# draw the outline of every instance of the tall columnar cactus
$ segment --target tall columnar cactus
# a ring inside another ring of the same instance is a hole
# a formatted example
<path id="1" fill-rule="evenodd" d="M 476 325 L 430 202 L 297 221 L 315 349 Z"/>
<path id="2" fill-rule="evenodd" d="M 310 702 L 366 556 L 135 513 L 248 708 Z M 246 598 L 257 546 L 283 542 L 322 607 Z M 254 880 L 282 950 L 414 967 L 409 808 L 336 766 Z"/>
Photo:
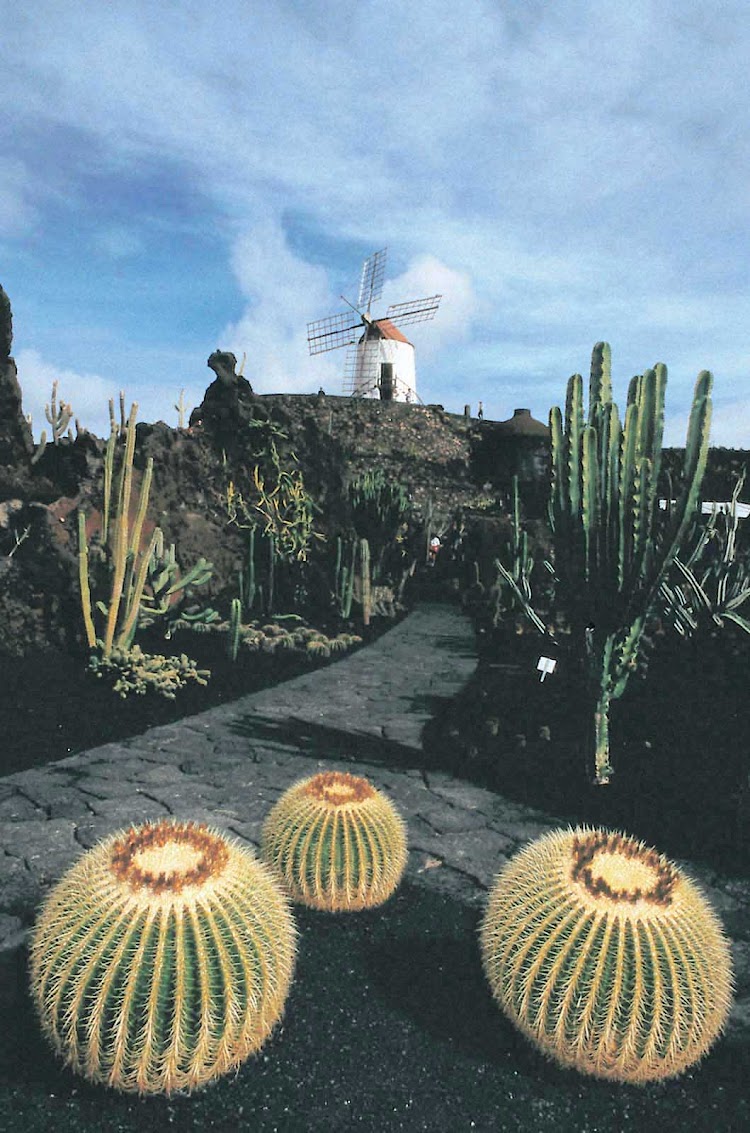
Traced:
<path id="1" fill-rule="evenodd" d="M 230 607 L 230 616 L 228 642 L 227 649 L 229 658 L 234 662 L 237 658 L 240 640 L 241 623 L 242 615 L 242 604 L 240 599 L 236 597 L 232 599 Z"/>
<path id="2" fill-rule="evenodd" d="M 203 825 L 165 821 L 114 834 L 85 854 L 50 892 L 34 928 L 31 946 L 31 987 L 43 1030 L 66 1063 L 89 1080 L 142 1095 L 196 1089 L 232 1069 L 261 1047 L 282 1014 L 295 963 L 296 933 L 288 901 L 264 865 L 238 843 Z"/>
<path id="3" fill-rule="evenodd" d="M 631 380 L 623 423 L 612 400 L 609 345 L 599 342 L 594 348 L 591 367 L 588 419 L 584 420 L 582 376 L 573 374 L 568 384 L 564 424 L 560 408 L 551 409 L 552 479 L 549 513 L 553 530 L 556 597 L 569 619 L 573 645 L 582 660 L 583 678 L 591 706 L 590 758 L 596 783 L 608 783 L 612 772 L 609 743 L 609 715 L 611 700 L 621 697 L 636 663 L 646 621 L 659 602 L 660 588 L 688 530 L 696 507 L 708 453 L 712 374 L 702 370 L 697 379 L 687 435 L 681 496 L 665 521 L 661 518 L 658 495 L 667 371 L 662 363 Z"/>
<path id="4" fill-rule="evenodd" d="M 515 1026 L 559 1064 L 601 1078 L 638 1083 L 677 1076 L 705 1055 L 726 1024 L 732 1001 L 732 971 L 729 947 L 718 919 L 698 887 L 662 855 L 624 834 L 581 828 L 551 832 L 529 845 L 507 864 L 492 887 L 480 932 L 483 965 L 494 997 Z"/>
<path id="5" fill-rule="evenodd" d="M 262 856 L 283 881 L 293 899 L 314 908 L 330 911 L 351 911 L 378 906 L 391 896 L 401 880 L 407 861 L 406 827 L 393 804 L 364 778 L 338 772 L 324 772 L 293 784 L 272 809 L 264 823 L 261 847 Z"/>
<path id="6" fill-rule="evenodd" d="M 125 431 L 125 443 L 115 505 L 112 509 L 113 464 L 117 435 L 113 428 L 106 450 L 105 464 L 102 545 L 107 547 L 107 555 L 111 571 L 110 601 L 108 605 L 97 601 L 96 606 L 107 618 L 100 639 L 96 636 L 89 582 L 89 557 L 85 531 L 85 513 L 79 510 L 79 574 L 84 622 L 89 648 L 93 651 L 100 643 L 103 657 L 108 657 L 114 648 L 128 649 L 132 643 L 137 629 L 141 602 L 146 584 L 149 565 L 160 535 L 160 529 L 155 529 L 146 550 L 140 546 L 153 472 L 153 458 L 148 459 L 141 486 L 135 519 L 131 518 L 131 498 L 136 431 L 137 403 L 133 403 Z"/>
<path id="7" fill-rule="evenodd" d="M 363 623 L 366 627 L 370 624 L 372 608 L 372 592 L 371 559 L 368 539 L 362 538 L 359 544 L 360 568 L 360 587 Z"/>

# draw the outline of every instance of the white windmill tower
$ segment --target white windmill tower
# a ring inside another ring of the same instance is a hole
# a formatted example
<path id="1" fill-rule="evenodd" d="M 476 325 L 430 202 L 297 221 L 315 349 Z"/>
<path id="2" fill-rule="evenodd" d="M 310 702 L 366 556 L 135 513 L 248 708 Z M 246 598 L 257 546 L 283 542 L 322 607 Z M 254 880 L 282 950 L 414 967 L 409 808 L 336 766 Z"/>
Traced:
<path id="1" fill-rule="evenodd" d="M 342 296 L 354 313 L 341 313 L 308 324 L 308 343 L 311 356 L 344 346 L 350 346 L 345 365 L 344 392 L 354 396 L 403 401 L 417 401 L 414 347 L 400 330 L 401 326 L 432 320 L 443 296 L 439 295 L 389 306 L 383 318 L 372 318 L 371 306 L 382 294 L 387 249 L 382 249 L 366 259 L 363 264 L 356 307 Z"/>

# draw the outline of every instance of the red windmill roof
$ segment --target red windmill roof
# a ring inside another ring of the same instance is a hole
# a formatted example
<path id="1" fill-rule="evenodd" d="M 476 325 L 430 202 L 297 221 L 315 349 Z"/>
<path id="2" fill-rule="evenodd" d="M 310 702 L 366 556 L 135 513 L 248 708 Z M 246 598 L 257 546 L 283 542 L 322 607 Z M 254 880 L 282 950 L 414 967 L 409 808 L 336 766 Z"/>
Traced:
<path id="1" fill-rule="evenodd" d="M 412 345 L 399 329 L 388 319 L 384 318 L 382 319 L 374 320 L 373 325 L 378 328 L 381 337 L 387 339 L 403 342 Z"/>

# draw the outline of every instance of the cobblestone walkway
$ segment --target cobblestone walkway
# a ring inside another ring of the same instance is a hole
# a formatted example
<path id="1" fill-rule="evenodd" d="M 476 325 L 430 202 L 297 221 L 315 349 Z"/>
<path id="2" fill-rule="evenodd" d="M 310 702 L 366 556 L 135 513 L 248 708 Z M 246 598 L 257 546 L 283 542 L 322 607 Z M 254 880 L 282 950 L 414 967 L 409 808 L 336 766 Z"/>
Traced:
<path id="1" fill-rule="evenodd" d="M 426 603 L 375 643 L 339 663 L 121 743 L 108 744 L 43 767 L 17 773 L 0 780 L 0 953 L 21 947 L 45 891 L 86 848 L 123 826 L 169 815 L 211 823 L 258 847 L 262 822 L 273 803 L 294 780 L 322 769 L 354 769 L 391 796 L 408 825 L 410 855 L 407 873 L 411 881 L 447 892 L 464 903 L 481 904 L 499 868 L 522 843 L 558 825 L 558 820 L 444 773 L 421 770 L 421 731 L 439 703 L 458 694 L 476 668 L 472 626 L 456 607 Z M 731 1020 L 730 1038 L 750 1041 L 750 882 L 690 868 L 708 894 L 733 939 L 738 998 Z"/>

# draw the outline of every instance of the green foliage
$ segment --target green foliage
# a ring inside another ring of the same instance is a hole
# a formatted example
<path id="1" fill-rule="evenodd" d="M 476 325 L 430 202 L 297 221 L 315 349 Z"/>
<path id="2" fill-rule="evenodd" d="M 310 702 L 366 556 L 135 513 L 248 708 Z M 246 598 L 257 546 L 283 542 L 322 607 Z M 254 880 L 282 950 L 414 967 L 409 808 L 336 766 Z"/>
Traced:
<path id="1" fill-rule="evenodd" d="M 118 490 L 113 494 L 115 453 L 120 431 L 112 430 L 105 454 L 103 520 L 97 552 L 97 568 L 93 573 L 100 578 L 104 574 L 110 601 L 97 600 L 95 608 L 104 615 L 105 623 L 100 635 L 96 631 L 91 595 L 91 563 L 85 528 L 85 513 L 79 509 L 79 576 L 84 622 L 89 649 L 100 647 L 103 657 L 108 657 L 114 647 L 127 651 L 132 644 L 137 628 L 141 602 L 152 557 L 160 532 L 158 528 L 154 530 L 147 548 L 140 546 L 153 471 L 153 460 L 149 457 L 142 481 L 136 515 L 131 517 L 131 501 L 136 428 L 137 404 L 133 403 L 124 434 L 125 439 L 121 458 Z"/>
<path id="2" fill-rule="evenodd" d="M 569 628 L 569 647 L 573 661 L 579 667 L 590 706 L 590 726 L 586 753 L 597 783 L 610 782 L 609 714 L 611 701 L 620 697 L 637 665 L 645 626 L 662 602 L 662 589 L 673 561 L 683 545 L 697 504 L 708 452 L 712 375 L 704 370 L 697 379 L 688 430 L 680 496 L 667 516 L 660 512 L 658 494 L 667 371 L 663 363 L 631 379 L 623 423 L 612 399 L 609 345 L 598 342 L 592 354 L 588 418 L 584 417 L 582 378 L 573 374 L 568 384 L 564 419 L 558 406 L 550 411 L 552 463 L 549 516 L 553 539 L 554 604 Z M 503 575 L 528 615 L 542 632 L 545 625 L 508 571 Z"/>
<path id="3" fill-rule="evenodd" d="M 292 898 L 311 907 L 333 912 L 359 910 L 379 906 L 391 896 L 401 880 L 408 858 L 405 825 L 392 803 L 364 778 L 338 772 L 324 772 L 294 783 L 277 802 L 267 817 L 262 830 L 261 855 L 283 883 Z"/>
<path id="4" fill-rule="evenodd" d="M 580 828 L 555 831 L 534 841 L 513 858 L 497 876 L 489 897 L 480 933 L 483 966 L 495 999 L 515 1026 L 558 1064 L 595 1077 L 638 1084 L 677 1076 L 704 1056 L 726 1024 L 733 999 L 731 952 L 718 918 L 696 885 L 666 858 L 631 837 L 609 831 Z"/>
<path id="5" fill-rule="evenodd" d="M 114 423 L 113 402 L 109 404 L 113 425 L 105 453 L 102 525 L 96 545 L 90 550 L 86 532 L 86 517 L 82 508 L 78 513 L 78 543 L 79 581 L 86 639 L 91 653 L 90 668 L 122 697 L 153 691 L 170 699 L 191 680 L 205 685 L 210 672 L 200 669 L 183 654 L 176 658 L 147 654 L 133 642 L 138 628 L 165 619 L 167 638 L 178 628 L 210 624 L 218 619 L 217 611 L 185 605 L 192 585 L 203 585 L 211 575 L 212 566 L 203 559 L 182 576 L 176 562 L 174 545 L 165 553 L 162 529 L 156 527 L 145 547 L 142 538 L 153 471 L 153 459 L 147 461 L 135 514 L 131 516 L 131 503 L 137 404 L 132 405 L 128 421 L 122 430 Z M 115 457 L 120 440 L 124 438 L 118 478 L 115 473 Z M 92 599 L 92 580 L 95 591 L 108 592 L 109 600 Z M 102 615 L 97 629 L 96 614 Z"/>
<path id="6" fill-rule="evenodd" d="M 366 471 L 349 484 L 348 497 L 354 531 L 360 539 L 367 539 L 373 553 L 374 573 L 375 581 L 380 578 L 384 557 L 390 544 L 395 541 L 402 526 L 407 520 L 411 512 L 411 504 L 407 491 L 403 485 L 387 477 L 381 469 Z"/>
<path id="7" fill-rule="evenodd" d="M 145 653 L 138 644 L 126 648 L 114 647 L 107 653 L 93 653 L 88 666 L 96 676 L 109 684 L 114 692 L 124 699 L 130 694 L 143 695 L 151 691 L 168 699 L 175 699 L 177 692 L 191 681 L 206 686 L 211 671 L 198 669 L 195 662 L 188 658 L 184 653 L 178 656 L 168 656 Z"/>
<path id="8" fill-rule="evenodd" d="M 266 867 L 246 847 L 203 824 L 166 820 L 113 834 L 83 855 L 48 894 L 34 928 L 30 951 L 31 991 L 42 1029 L 66 1064 L 86 1079 L 123 1091 L 149 1095 L 192 1091 L 237 1068 L 246 1058 L 261 1048 L 282 1015 L 292 978 L 296 951 L 296 931 L 288 901 Z"/>
<path id="9" fill-rule="evenodd" d="M 728 510 L 720 514 L 715 508 L 707 521 L 696 518 L 691 536 L 687 539 L 684 556 L 675 556 L 673 569 L 661 588 L 663 604 L 662 616 L 665 623 L 684 636 L 690 636 L 700 628 L 723 627 L 729 622 L 750 634 L 750 621 L 738 611 L 750 598 L 750 548 L 740 546 L 737 504 L 744 485 L 744 471 L 735 484 Z"/>
<path id="10" fill-rule="evenodd" d="M 286 439 L 286 435 L 274 421 L 250 421 L 249 424 L 261 439 L 260 451 L 252 475 L 252 483 L 244 494 L 230 480 L 225 494 L 225 506 L 229 522 L 244 530 L 257 530 L 273 540 L 274 555 L 283 562 L 307 561 L 312 540 L 323 537 L 314 531 L 315 504 L 305 487 L 303 474 L 295 454 L 291 451 L 282 457 L 276 441 Z"/>
<path id="11" fill-rule="evenodd" d="M 214 566 L 202 557 L 186 573 L 182 574 L 176 560 L 175 543 L 166 550 L 162 531 L 156 528 L 151 557 L 148 562 L 146 577 L 140 603 L 138 627 L 143 628 L 162 622 L 165 627 L 165 636 L 168 640 L 173 635 L 175 623 L 179 620 L 195 625 L 199 622 L 215 621 L 219 616 L 212 608 L 201 609 L 187 606 L 193 588 L 207 584 L 212 575 Z"/>
<path id="12" fill-rule="evenodd" d="M 514 475 L 512 479 L 511 537 L 505 549 L 504 560 L 496 560 L 495 565 L 498 572 L 498 583 L 494 590 L 495 601 L 492 619 L 493 625 L 497 626 L 503 618 L 507 617 L 520 610 L 527 611 L 530 618 L 541 632 L 546 632 L 543 623 L 531 606 L 532 589 L 531 578 L 535 560 L 529 550 L 528 535 L 523 526 L 521 514 L 518 477 Z"/>
<path id="13" fill-rule="evenodd" d="M 233 663 L 237 658 L 240 640 L 241 621 L 242 611 L 242 601 L 238 598 L 233 598 L 231 603 L 229 632 L 228 641 L 228 654 Z"/>

